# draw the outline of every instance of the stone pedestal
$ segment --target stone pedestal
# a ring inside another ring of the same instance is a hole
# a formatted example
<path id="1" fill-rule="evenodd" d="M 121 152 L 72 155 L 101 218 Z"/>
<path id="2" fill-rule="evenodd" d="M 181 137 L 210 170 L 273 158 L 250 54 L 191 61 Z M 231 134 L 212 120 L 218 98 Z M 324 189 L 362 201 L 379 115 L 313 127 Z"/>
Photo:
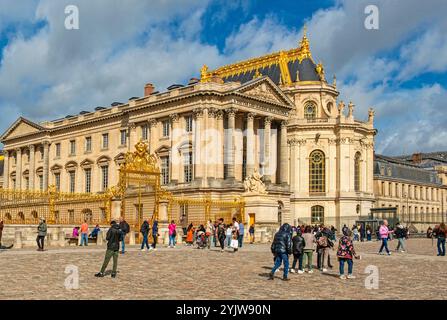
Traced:
<path id="1" fill-rule="evenodd" d="M 136 244 L 135 233 L 135 232 L 131 230 L 129 233 L 129 245 L 134 245 Z"/>
<path id="2" fill-rule="evenodd" d="M 117 199 L 113 199 L 111 205 L 111 220 L 114 220 L 118 222 L 119 219 L 121 215 L 121 200 Z"/>
<path id="3" fill-rule="evenodd" d="M 103 232 L 104 231 L 100 230 L 97 235 L 97 240 L 96 244 L 99 246 L 102 246 L 103 244 Z"/>
<path id="4" fill-rule="evenodd" d="M 254 214 L 255 220 L 255 241 L 265 243 L 271 241 L 271 235 L 274 229 L 279 228 L 278 217 L 278 203 L 276 197 L 265 194 L 257 194 L 249 193 L 243 195 L 245 203 L 245 221 L 249 222 L 249 218 L 251 214 Z"/>
<path id="5" fill-rule="evenodd" d="M 62 231 L 59 231 L 59 246 L 64 247 L 66 243 L 65 238 L 65 233 L 62 229 Z"/>

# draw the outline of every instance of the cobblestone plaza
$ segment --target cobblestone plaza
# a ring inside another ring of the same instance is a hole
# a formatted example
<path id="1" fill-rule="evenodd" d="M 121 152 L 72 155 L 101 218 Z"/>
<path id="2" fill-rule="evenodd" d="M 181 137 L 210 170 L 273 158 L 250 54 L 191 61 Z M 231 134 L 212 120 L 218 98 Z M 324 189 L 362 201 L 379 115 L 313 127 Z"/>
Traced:
<path id="1" fill-rule="evenodd" d="M 436 256 L 436 243 L 432 243 L 430 239 L 410 239 L 407 243 L 408 253 L 394 253 L 390 256 L 376 255 L 381 242 L 355 243 L 356 251 L 362 255 L 362 259 L 354 262 L 354 274 L 357 279 L 343 280 L 338 279 L 338 266 L 336 262 L 335 251 L 330 252 L 334 268 L 324 275 L 315 269 L 313 274 L 290 274 L 291 281 L 284 282 L 280 279 L 282 273 L 278 272 L 274 281 L 268 281 L 267 277 L 272 265 L 272 256 L 268 245 L 245 245 L 237 254 L 229 251 L 222 253 L 213 247 L 211 251 L 195 249 L 181 245 L 174 249 L 161 247 L 155 252 L 142 252 L 136 247 L 129 248 L 127 253 L 119 257 L 117 278 L 113 279 L 109 276 L 98 279 L 93 276 L 99 270 L 104 258 L 104 249 L 94 246 L 80 248 L 76 247 L 60 249 L 51 248 L 43 253 L 28 249 L 0 251 L 0 276 L 3 284 L 0 290 L 0 299 L 111 299 L 115 300 L 130 299 L 156 300 L 177 299 L 227 299 L 232 300 L 257 299 L 290 299 L 294 300 L 317 299 L 443 299 L 447 293 L 447 287 L 436 285 L 445 280 L 447 258 Z M 370 274 L 364 271 L 369 266 L 376 266 L 379 271 L 379 289 L 365 289 L 365 280 Z M 64 272 L 71 266 L 77 266 L 79 273 L 79 288 L 70 290 L 65 287 L 66 279 L 71 275 Z M 397 241 L 391 241 L 390 249 L 397 245 Z"/>

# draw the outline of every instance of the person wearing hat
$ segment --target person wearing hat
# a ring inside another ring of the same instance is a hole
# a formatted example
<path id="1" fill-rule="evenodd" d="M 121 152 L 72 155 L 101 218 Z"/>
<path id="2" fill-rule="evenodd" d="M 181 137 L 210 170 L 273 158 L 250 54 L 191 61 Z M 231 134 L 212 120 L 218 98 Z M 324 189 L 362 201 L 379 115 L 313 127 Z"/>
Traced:
<path id="1" fill-rule="evenodd" d="M 44 240 L 47 233 L 47 226 L 46 222 L 44 218 L 40 218 L 40 222 L 38 226 L 38 235 L 36 240 L 38 247 L 37 251 L 44 251 Z"/>
<path id="2" fill-rule="evenodd" d="M 117 221 L 112 221 L 109 229 L 107 233 L 106 240 L 108 241 L 107 248 L 103 264 L 100 272 L 94 275 L 97 277 L 104 277 L 106 269 L 111 258 L 113 257 L 113 267 L 111 275 L 112 278 L 116 278 L 118 260 L 120 243 L 122 231 L 120 230 L 120 226 L 115 222 Z"/>

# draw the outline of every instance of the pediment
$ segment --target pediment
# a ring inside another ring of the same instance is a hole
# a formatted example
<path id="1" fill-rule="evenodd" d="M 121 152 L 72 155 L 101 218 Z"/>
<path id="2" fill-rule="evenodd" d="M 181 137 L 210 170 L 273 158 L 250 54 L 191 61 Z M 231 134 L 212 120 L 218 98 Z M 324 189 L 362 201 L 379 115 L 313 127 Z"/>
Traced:
<path id="1" fill-rule="evenodd" d="M 1 136 L 1 140 L 9 139 L 13 138 L 27 135 L 35 133 L 41 132 L 46 129 L 45 128 L 24 118 L 20 118 Z"/>
<path id="2" fill-rule="evenodd" d="M 293 103 L 269 77 L 264 77 L 257 79 L 253 80 L 246 83 L 234 91 L 240 94 L 258 99 L 267 102 L 284 105 L 288 107 L 293 108 Z"/>

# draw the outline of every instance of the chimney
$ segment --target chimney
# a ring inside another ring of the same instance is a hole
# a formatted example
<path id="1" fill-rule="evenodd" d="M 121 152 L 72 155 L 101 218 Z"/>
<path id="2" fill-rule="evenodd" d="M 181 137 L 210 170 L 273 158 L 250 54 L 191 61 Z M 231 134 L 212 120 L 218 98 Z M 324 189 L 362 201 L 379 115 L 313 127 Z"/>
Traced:
<path id="1" fill-rule="evenodd" d="M 144 90 L 144 97 L 149 96 L 153 93 L 155 88 L 154 88 L 153 84 L 149 83 L 145 85 Z"/>
<path id="2" fill-rule="evenodd" d="M 422 161 L 422 154 L 420 153 L 416 153 L 412 155 L 412 162 L 416 164 L 420 164 Z"/>

